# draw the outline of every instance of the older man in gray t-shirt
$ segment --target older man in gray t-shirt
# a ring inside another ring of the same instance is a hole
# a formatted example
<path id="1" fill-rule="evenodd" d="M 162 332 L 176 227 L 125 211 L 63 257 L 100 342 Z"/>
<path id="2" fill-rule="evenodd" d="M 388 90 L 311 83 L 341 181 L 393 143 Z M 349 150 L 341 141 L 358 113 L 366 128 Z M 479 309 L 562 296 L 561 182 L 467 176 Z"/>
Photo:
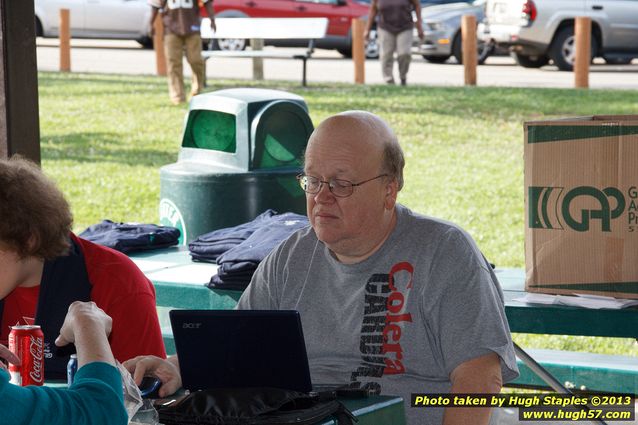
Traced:
<path id="1" fill-rule="evenodd" d="M 312 378 L 315 384 L 339 382 L 379 394 L 400 395 L 405 399 L 408 425 L 469 423 L 483 425 L 489 422 L 490 408 L 410 408 L 410 398 L 412 393 L 498 393 L 503 383 L 514 379 L 518 373 L 500 288 L 490 267 L 469 235 L 453 224 L 416 214 L 395 202 L 403 183 L 404 157 L 395 135 L 385 122 L 375 115 L 360 111 L 350 111 L 328 118 L 312 134 L 306 150 L 304 172 L 298 179 L 306 194 L 307 209 L 311 227 L 300 230 L 276 248 L 260 265 L 238 305 L 241 309 L 295 309 L 300 312 L 305 336 Z M 181 385 L 175 357 L 165 360 L 147 357 L 133 359 L 125 364 L 139 382 L 145 374 L 154 373 L 164 381 L 159 396 L 172 393 Z"/>
<path id="2" fill-rule="evenodd" d="M 310 228 L 298 232 L 283 244 L 260 265 L 251 285 L 240 300 L 239 309 L 295 309 L 300 310 L 313 383 L 346 383 L 352 386 L 371 389 L 375 393 L 401 395 L 405 401 L 410 424 L 441 424 L 444 409 L 414 409 L 409 407 L 410 394 L 415 393 L 449 393 L 451 388 L 450 375 L 463 362 L 494 352 L 499 356 L 503 382 L 517 377 L 516 363 L 498 284 L 490 268 L 469 236 L 453 224 L 414 214 L 402 205 L 396 205 L 397 224 L 381 248 L 363 262 L 346 265 L 338 261 Z"/>
<path id="3" fill-rule="evenodd" d="M 409 408 L 411 393 L 497 393 L 502 383 L 514 379 L 518 374 L 513 347 L 504 310 L 501 290 L 492 270 L 469 235 L 454 224 L 416 214 L 395 201 L 402 182 L 403 157 L 395 136 L 383 121 L 370 113 L 352 112 L 329 118 L 315 130 L 307 147 L 304 174 L 299 180 L 307 194 L 308 214 L 312 227 L 299 231 L 283 243 L 262 262 L 237 307 L 244 309 L 293 309 L 300 310 L 313 383 L 344 383 L 380 394 L 400 395 L 405 399 L 409 425 L 438 424 L 457 415 L 471 414 L 473 424 L 486 423 L 490 411 L 432 408 Z"/>

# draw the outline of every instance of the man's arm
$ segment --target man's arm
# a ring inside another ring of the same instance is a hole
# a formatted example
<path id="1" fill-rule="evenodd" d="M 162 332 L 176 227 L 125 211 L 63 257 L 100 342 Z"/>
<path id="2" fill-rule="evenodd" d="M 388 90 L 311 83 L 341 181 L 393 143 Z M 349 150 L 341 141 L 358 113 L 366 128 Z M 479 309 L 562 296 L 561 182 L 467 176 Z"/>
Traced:
<path id="1" fill-rule="evenodd" d="M 496 353 L 492 353 L 472 359 L 462 363 L 453 370 L 450 377 L 452 383 L 451 394 L 497 394 L 501 391 L 502 383 L 500 361 L 499 357 Z M 443 425 L 485 425 L 489 423 L 492 408 L 460 407 L 453 408 L 446 408 L 444 414 Z"/>
<path id="2" fill-rule="evenodd" d="M 364 34 L 364 38 L 365 40 L 369 40 L 370 32 L 375 21 L 378 10 L 378 1 L 376 0 L 372 0 L 371 2 L 368 19 L 367 21 L 366 28 Z"/>
<path id="3" fill-rule="evenodd" d="M 421 6 L 418 0 L 411 0 L 415 11 L 416 17 L 416 21 L 414 24 L 417 30 L 418 36 L 422 43 L 424 39 L 423 21 L 422 23 Z"/>
<path id="4" fill-rule="evenodd" d="M 154 22 L 158 13 L 158 9 L 154 7 L 150 8 L 152 9 L 151 13 L 149 29 L 149 33 L 151 37 L 154 36 L 155 31 L 154 26 Z"/>
<path id="5" fill-rule="evenodd" d="M 213 32 L 216 32 L 215 13 L 214 14 L 213 1 L 211 0 L 204 3 L 205 8 L 207 12 L 210 22 L 211 28 Z"/>
<path id="6" fill-rule="evenodd" d="M 33 386 L 21 387 L 7 383 L 10 376 L 0 369 L 0 410 L 3 414 L 1 423 L 33 425 L 45 424 L 54 425 L 77 425 L 89 423 L 99 425 L 125 425 L 129 422 L 124 406 L 120 373 L 114 365 L 115 361 L 111 352 L 107 338 L 111 328 L 111 319 L 93 302 L 75 302 L 70 305 L 55 345 L 62 346 L 74 342 L 78 353 L 78 369 L 74 382 L 68 389 Z"/>

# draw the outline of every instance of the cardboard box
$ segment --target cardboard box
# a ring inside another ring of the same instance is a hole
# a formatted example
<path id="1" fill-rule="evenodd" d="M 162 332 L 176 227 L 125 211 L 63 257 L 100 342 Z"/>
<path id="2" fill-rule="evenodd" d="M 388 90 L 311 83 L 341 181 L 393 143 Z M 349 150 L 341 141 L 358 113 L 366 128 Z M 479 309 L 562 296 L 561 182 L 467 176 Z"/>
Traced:
<path id="1" fill-rule="evenodd" d="M 594 116 L 525 123 L 525 223 L 526 291 L 556 294 L 592 294 L 628 298 L 638 298 L 638 115 L 626 116 Z"/>

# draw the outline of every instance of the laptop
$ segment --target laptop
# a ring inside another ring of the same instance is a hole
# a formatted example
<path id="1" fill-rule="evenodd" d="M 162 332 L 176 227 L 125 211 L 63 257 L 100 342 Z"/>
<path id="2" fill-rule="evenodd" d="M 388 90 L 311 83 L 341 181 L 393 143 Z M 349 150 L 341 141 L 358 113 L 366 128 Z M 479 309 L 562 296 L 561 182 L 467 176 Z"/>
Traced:
<path id="1" fill-rule="evenodd" d="M 290 310 L 172 310 L 169 313 L 184 388 L 192 391 L 216 388 L 271 387 L 310 393 L 313 389 L 311 382 L 306 349 L 299 312 Z"/>

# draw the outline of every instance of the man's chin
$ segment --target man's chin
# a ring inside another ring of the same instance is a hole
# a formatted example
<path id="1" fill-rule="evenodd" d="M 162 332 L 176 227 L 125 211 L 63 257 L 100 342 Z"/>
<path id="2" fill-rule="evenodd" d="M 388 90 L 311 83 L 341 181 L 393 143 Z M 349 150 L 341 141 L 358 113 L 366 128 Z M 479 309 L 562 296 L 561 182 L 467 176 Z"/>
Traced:
<path id="1" fill-rule="evenodd" d="M 319 225 L 314 227 L 315 233 L 318 239 L 323 243 L 329 248 L 334 245 L 338 243 L 342 238 L 333 231 L 334 230 L 322 228 L 323 226 Z"/>

